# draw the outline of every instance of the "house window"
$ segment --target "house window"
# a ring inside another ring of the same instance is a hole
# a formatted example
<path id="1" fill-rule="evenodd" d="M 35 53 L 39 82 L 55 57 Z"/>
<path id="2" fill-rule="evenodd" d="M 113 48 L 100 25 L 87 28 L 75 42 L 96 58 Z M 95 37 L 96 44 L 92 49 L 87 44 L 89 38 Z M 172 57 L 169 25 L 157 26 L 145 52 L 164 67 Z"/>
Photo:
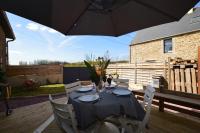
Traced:
<path id="1" fill-rule="evenodd" d="M 164 53 L 168 53 L 172 52 L 172 38 L 168 38 L 170 39 L 165 39 L 164 42 Z"/>

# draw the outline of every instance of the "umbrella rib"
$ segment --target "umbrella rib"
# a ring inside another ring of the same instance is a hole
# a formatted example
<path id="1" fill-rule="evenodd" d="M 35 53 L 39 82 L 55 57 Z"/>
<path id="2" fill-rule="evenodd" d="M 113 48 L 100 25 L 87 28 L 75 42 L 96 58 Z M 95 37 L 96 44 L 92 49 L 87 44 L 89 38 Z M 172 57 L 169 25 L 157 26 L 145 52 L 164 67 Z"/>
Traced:
<path id="1" fill-rule="evenodd" d="M 113 31 L 115 35 L 116 36 L 117 36 L 116 27 L 114 23 L 111 15 L 109 15 L 111 20 L 111 22 L 113 26 L 111 27 L 113 27 Z"/>
<path id="2" fill-rule="evenodd" d="M 145 3 L 139 0 L 132 0 L 135 2 L 148 8 L 155 11 L 160 13 L 165 16 L 173 20 L 178 20 L 178 18 L 171 15 L 153 6 Z"/>
<path id="3" fill-rule="evenodd" d="M 88 9 L 91 5 L 92 3 L 91 1 L 87 6 L 80 14 L 76 19 L 72 25 L 67 29 L 66 34 L 67 34 L 72 30 L 75 25 L 83 15 Z"/>

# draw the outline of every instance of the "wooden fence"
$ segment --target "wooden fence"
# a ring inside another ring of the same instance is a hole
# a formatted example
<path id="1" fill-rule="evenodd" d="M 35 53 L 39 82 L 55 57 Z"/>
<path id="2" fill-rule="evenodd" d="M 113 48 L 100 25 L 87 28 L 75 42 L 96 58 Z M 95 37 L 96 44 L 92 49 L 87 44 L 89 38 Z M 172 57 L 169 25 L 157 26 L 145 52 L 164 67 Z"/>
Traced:
<path id="1" fill-rule="evenodd" d="M 7 73 L 6 71 L 8 77 L 12 76 L 27 75 L 45 75 L 58 74 L 62 74 L 63 66 L 61 65 L 33 65 L 31 66 L 8 66 L 7 69 Z"/>
<path id="2" fill-rule="evenodd" d="M 152 77 L 155 76 L 163 76 L 164 78 L 168 83 L 168 87 L 164 87 L 166 90 L 179 92 L 195 94 L 198 94 L 198 76 L 197 65 L 196 63 L 192 65 L 170 65 L 170 61 L 167 61 L 163 62 L 137 62 L 133 64 L 112 64 L 108 66 L 107 73 L 109 74 L 113 74 L 117 73 L 118 74 L 120 78 L 129 79 L 129 86 L 132 87 L 136 87 L 133 85 L 137 84 L 146 85 L 152 82 Z"/>
<path id="3" fill-rule="evenodd" d="M 118 74 L 120 78 L 129 79 L 130 86 L 134 85 L 135 84 L 140 84 L 145 85 L 149 84 L 152 80 L 152 77 L 156 75 L 158 76 L 162 76 L 166 78 L 167 78 L 167 67 L 165 62 L 137 62 L 133 64 L 113 64 L 112 64 L 108 66 L 107 73 L 109 74 L 113 74 L 117 73 Z"/>

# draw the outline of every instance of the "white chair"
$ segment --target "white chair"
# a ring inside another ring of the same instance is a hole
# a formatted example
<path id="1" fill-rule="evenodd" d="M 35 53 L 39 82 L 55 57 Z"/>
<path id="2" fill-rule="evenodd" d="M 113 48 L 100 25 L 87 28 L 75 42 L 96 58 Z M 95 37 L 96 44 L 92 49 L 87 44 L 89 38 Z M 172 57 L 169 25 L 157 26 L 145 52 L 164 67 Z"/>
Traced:
<path id="1" fill-rule="evenodd" d="M 152 86 L 148 85 L 144 93 L 144 99 L 141 105 L 142 105 L 142 106 L 146 112 L 145 116 L 143 120 L 144 121 L 137 121 L 124 117 L 120 117 L 119 120 L 121 124 L 121 126 L 124 128 L 127 133 L 138 132 L 144 132 L 144 130 L 146 126 L 148 123 L 151 110 L 151 106 L 153 99 L 155 91 L 155 90 Z M 124 130 L 122 131 L 123 133 L 124 131 Z"/>
<path id="2" fill-rule="evenodd" d="M 49 95 L 49 99 L 52 106 L 53 111 L 55 119 L 56 122 L 59 127 L 63 130 L 68 133 L 78 133 L 77 124 L 75 117 L 75 112 L 74 114 L 73 106 L 70 104 L 63 104 L 57 103 L 52 99 L 51 95 Z"/>
<path id="3" fill-rule="evenodd" d="M 113 79 L 113 81 L 118 85 L 116 86 L 123 87 L 129 87 L 129 79 Z"/>
<path id="4" fill-rule="evenodd" d="M 67 101 L 68 103 L 69 93 L 78 89 L 81 88 L 81 82 L 79 81 L 75 82 L 69 84 L 65 84 L 65 88 L 67 99 Z"/>
<path id="5" fill-rule="evenodd" d="M 75 82 L 69 84 L 65 84 L 65 88 L 66 92 L 70 92 L 75 90 L 81 87 L 81 82 L 79 81 Z"/>
<path id="6" fill-rule="evenodd" d="M 96 128 L 96 130 L 92 133 L 120 133 L 119 129 L 117 128 L 119 127 L 117 127 L 113 124 L 109 122 L 103 122 L 103 124 L 102 122 L 98 128 Z"/>

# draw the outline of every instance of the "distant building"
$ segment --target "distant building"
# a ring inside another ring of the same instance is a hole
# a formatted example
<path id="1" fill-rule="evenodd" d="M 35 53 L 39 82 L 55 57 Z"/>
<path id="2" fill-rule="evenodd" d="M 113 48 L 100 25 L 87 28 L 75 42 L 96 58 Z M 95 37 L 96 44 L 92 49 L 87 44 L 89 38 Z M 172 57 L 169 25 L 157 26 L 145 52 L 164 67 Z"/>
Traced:
<path id="1" fill-rule="evenodd" d="M 164 24 L 141 30 L 136 32 L 136 35 L 130 46 L 130 62 L 133 63 L 137 61 L 155 60 L 159 60 L 162 61 L 167 60 L 168 57 L 180 57 L 184 59 L 197 59 L 198 55 L 198 48 L 200 45 L 200 8 L 194 8 L 185 15 L 181 20 L 177 22 L 173 22 L 166 24 Z"/>
<path id="2" fill-rule="evenodd" d="M 15 36 L 12 29 L 6 14 L 4 11 L 0 10 L 0 68 L 4 70 L 6 69 L 6 65 L 8 65 L 8 42 L 14 40 L 15 38 Z"/>

